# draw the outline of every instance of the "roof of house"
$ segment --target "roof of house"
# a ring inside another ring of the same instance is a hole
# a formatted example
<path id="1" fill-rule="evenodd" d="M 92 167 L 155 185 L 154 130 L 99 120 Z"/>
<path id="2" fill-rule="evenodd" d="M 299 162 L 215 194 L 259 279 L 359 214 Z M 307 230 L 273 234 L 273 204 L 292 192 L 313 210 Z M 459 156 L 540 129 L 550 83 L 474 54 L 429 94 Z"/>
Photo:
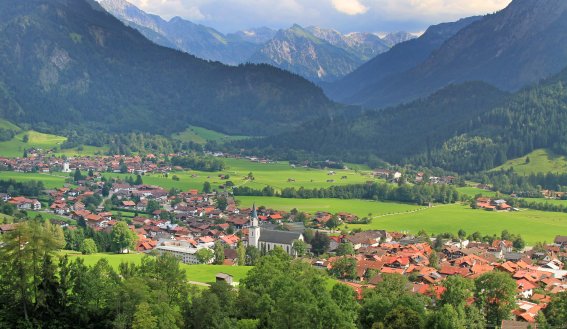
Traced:
<path id="1" fill-rule="evenodd" d="M 532 323 L 524 322 L 509 320 L 503 320 L 502 322 L 501 329 L 526 329 L 529 327 L 536 329 L 537 327 L 536 325 Z"/>
<path id="2" fill-rule="evenodd" d="M 279 231 L 261 229 L 259 241 L 264 242 L 274 243 L 281 244 L 287 244 L 291 245 L 294 241 L 299 239 L 303 235 L 297 232 Z"/>

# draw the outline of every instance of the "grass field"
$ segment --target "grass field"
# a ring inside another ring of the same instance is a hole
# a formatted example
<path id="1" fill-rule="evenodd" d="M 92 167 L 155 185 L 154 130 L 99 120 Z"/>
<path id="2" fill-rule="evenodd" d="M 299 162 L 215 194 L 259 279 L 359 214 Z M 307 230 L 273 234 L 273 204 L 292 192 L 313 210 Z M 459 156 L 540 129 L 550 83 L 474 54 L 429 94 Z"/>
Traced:
<path id="1" fill-rule="evenodd" d="M 301 211 L 313 214 L 318 211 L 324 211 L 332 213 L 345 212 L 352 213 L 362 217 L 366 217 L 370 213 L 374 216 L 411 211 L 421 208 L 419 206 L 407 204 L 390 202 L 381 202 L 361 200 L 321 199 L 289 199 L 274 197 L 252 197 L 245 196 L 236 198 L 240 203 L 242 207 L 250 206 L 254 203 L 258 206 L 263 206 L 274 209 L 288 211 L 295 208 Z"/>
<path id="2" fill-rule="evenodd" d="M 245 136 L 234 136 L 228 135 L 218 132 L 204 128 L 195 126 L 191 126 L 184 131 L 180 133 L 174 134 L 172 137 L 179 140 L 187 142 L 192 142 L 200 144 L 204 144 L 209 141 L 226 142 L 248 138 Z"/>
<path id="3" fill-rule="evenodd" d="M 567 158 L 564 156 L 555 155 L 551 150 L 540 149 L 534 151 L 526 156 L 521 157 L 516 159 L 510 160 L 501 166 L 492 170 L 508 169 L 511 167 L 518 173 L 524 175 L 541 172 L 545 173 L 549 172 L 556 173 L 563 173 L 567 172 Z M 529 157 L 529 163 L 526 163 L 526 158 Z"/>
<path id="4" fill-rule="evenodd" d="M 19 131 L 21 130 L 19 127 L 12 123 L 3 119 L 0 119 L 0 128 L 3 129 L 15 131 Z"/>
<path id="5" fill-rule="evenodd" d="M 40 215 L 45 219 L 54 219 L 62 221 L 67 223 L 71 225 L 76 225 L 76 221 L 67 217 L 64 217 L 48 212 L 28 211 L 26 211 L 27 213 L 28 218 L 34 218 L 38 215 Z"/>
<path id="6" fill-rule="evenodd" d="M 499 194 L 498 193 L 493 191 L 489 191 L 481 189 L 474 187 L 460 187 L 456 190 L 460 193 L 468 196 L 473 197 L 480 194 L 480 195 L 488 197 L 495 197 Z"/>
<path id="7" fill-rule="evenodd" d="M 167 176 L 150 174 L 142 177 L 145 184 L 161 186 L 166 189 L 175 188 L 183 190 L 196 189 L 201 190 L 206 180 L 216 187 L 227 182 L 218 178 L 219 174 L 230 175 L 229 180 L 238 186 L 243 185 L 257 189 L 261 189 L 268 185 L 278 189 L 293 187 L 317 188 L 359 183 L 364 183 L 368 181 L 375 181 L 368 171 L 342 170 L 335 170 L 336 174 L 331 176 L 324 170 L 305 168 L 293 168 L 286 162 L 271 164 L 254 163 L 244 159 L 225 159 L 228 168 L 221 172 L 215 172 L 187 171 L 171 173 Z M 104 176 L 109 177 L 127 178 L 130 174 L 123 174 L 105 173 Z M 251 171 L 255 179 L 251 182 L 244 179 Z M 178 177 L 178 181 L 173 180 L 174 175 Z M 328 180 L 335 180 L 331 184 Z M 291 178 L 296 181 L 287 181 Z M 341 179 L 344 175 L 347 179 Z"/>
<path id="8" fill-rule="evenodd" d="M 63 187 L 65 183 L 65 179 L 68 177 L 63 174 L 56 174 L 30 173 L 25 173 L 4 171 L 0 171 L 0 180 L 4 180 L 13 179 L 20 182 L 25 182 L 34 180 L 43 182 L 45 187 L 49 189 Z"/>
<path id="9" fill-rule="evenodd" d="M 0 156 L 11 157 L 23 157 L 23 149 L 36 148 L 44 150 L 52 149 L 56 148 L 57 150 L 54 155 L 59 156 L 64 155 L 68 156 L 79 155 L 91 155 L 102 154 L 107 151 L 107 148 L 90 146 L 83 146 L 83 149 L 79 151 L 77 148 L 61 150 L 59 148 L 60 145 L 68 139 L 65 137 L 42 133 L 34 131 L 19 132 L 11 141 L 0 142 Z M 22 140 L 26 134 L 29 138 L 27 144 Z M 0 121 L 0 128 L 5 125 L 10 123 Z"/>
<path id="10" fill-rule="evenodd" d="M 551 242 L 556 235 L 567 234 L 567 214 L 561 213 L 526 210 L 518 212 L 490 212 L 482 210 L 475 210 L 465 205 L 444 205 L 412 213 L 375 218 L 371 224 L 363 225 L 349 225 L 349 228 L 361 228 L 365 230 L 376 229 L 383 229 L 416 233 L 422 229 L 430 233 L 436 233 L 451 232 L 455 234 L 462 228 L 469 234 L 478 231 L 484 235 L 500 234 L 503 230 L 507 230 L 511 233 L 521 235 L 527 243 L 531 244 L 541 241 Z"/>
<path id="11" fill-rule="evenodd" d="M 215 281 L 215 277 L 217 273 L 221 272 L 233 275 L 234 281 L 238 282 L 245 277 L 248 272 L 252 267 L 246 266 L 205 265 L 191 265 L 181 264 L 181 268 L 185 270 L 188 281 L 192 281 L 206 283 L 211 283 Z M 67 251 L 63 251 L 62 254 L 68 254 L 71 261 L 75 257 L 80 257 L 84 259 L 85 265 L 92 266 L 98 262 L 102 258 L 106 258 L 111 266 L 115 269 L 118 269 L 119 264 L 123 262 L 138 264 L 140 264 L 144 254 L 137 253 L 125 254 L 101 253 L 90 255 L 83 255 L 77 252 Z"/>

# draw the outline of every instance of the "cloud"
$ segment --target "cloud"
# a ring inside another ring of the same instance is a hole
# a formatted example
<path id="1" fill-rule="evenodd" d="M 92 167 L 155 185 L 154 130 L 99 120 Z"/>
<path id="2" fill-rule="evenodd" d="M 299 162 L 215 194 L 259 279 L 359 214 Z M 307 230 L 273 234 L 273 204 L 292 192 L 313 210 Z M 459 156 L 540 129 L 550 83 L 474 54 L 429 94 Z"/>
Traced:
<path id="1" fill-rule="evenodd" d="M 206 25 L 211 26 L 223 32 L 229 32 L 254 27 L 266 26 L 274 28 L 286 28 L 295 23 L 306 26 L 315 25 L 336 29 L 343 32 L 368 31 L 424 31 L 429 25 L 456 20 L 465 17 L 490 13 L 504 8 L 512 0 L 128 0 L 145 11 L 162 16 L 167 19 L 178 16 Z"/>
<path id="2" fill-rule="evenodd" d="M 332 3 L 335 9 L 340 12 L 349 15 L 358 15 L 366 13 L 369 9 L 369 8 L 362 4 L 357 0 L 332 0 Z"/>

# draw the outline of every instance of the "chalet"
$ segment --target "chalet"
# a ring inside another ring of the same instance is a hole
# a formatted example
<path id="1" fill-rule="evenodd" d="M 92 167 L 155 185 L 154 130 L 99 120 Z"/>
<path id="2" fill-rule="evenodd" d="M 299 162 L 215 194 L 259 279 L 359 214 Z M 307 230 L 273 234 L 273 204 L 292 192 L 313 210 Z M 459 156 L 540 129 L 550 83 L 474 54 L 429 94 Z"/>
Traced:
<path id="1" fill-rule="evenodd" d="M 347 241 L 353 244 L 355 251 L 362 247 L 377 246 L 382 242 L 387 242 L 391 241 L 391 239 L 387 232 L 383 230 L 377 230 L 373 231 L 366 231 L 357 233 L 346 237 Z"/>

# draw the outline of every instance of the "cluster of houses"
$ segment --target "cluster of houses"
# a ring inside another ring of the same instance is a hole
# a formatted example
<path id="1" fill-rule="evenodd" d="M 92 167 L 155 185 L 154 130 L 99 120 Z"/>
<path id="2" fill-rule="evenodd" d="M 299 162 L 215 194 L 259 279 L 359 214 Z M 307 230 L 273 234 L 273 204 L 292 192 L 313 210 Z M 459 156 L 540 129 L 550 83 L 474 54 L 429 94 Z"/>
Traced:
<path id="1" fill-rule="evenodd" d="M 414 179 L 414 183 L 419 184 L 419 183 L 440 184 L 453 184 L 456 178 L 455 176 L 443 176 L 439 177 L 435 176 L 428 176 L 423 172 L 416 172 Z M 381 178 L 387 180 L 391 182 L 398 182 L 402 178 L 402 174 L 400 171 L 385 169 L 375 169 L 373 172 L 373 176 L 377 178 Z"/>
<path id="2" fill-rule="evenodd" d="M 478 209 L 483 209 L 489 211 L 516 211 L 519 209 L 509 206 L 506 200 L 500 199 L 493 199 L 486 197 L 480 197 L 475 200 L 475 207 Z"/>
<path id="3" fill-rule="evenodd" d="M 159 160 L 157 156 L 150 154 L 143 157 L 137 156 L 125 156 L 121 155 L 109 156 L 90 156 L 66 158 L 67 159 L 52 156 L 48 154 L 34 153 L 29 153 L 27 157 L 17 158 L 0 158 L 0 168 L 4 170 L 9 170 L 17 172 L 39 172 L 43 173 L 56 172 L 64 172 L 71 173 L 77 169 L 84 170 L 92 170 L 98 172 L 112 172 L 119 173 L 124 171 L 134 174 L 157 173 L 167 173 L 172 170 L 171 166 Z M 175 156 L 174 153 L 169 156 Z"/>
<path id="4" fill-rule="evenodd" d="M 567 259 L 567 236 L 556 236 L 554 244 L 546 245 L 542 250 L 514 251 L 512 241 L 498 240 L 488 243 L 463 241 L 446 243 L 440 252 L 433 251 L 431 244 L 401 233 L 381 231 L 366 231 L 351 235 L 332 237 L 331 249 L 336 249 L 342 243 L 351 243 L 356 255 L 350 256 L 356 260 L 356 279 L 344 282 L 356 290 L 361 297 L 363 288 L 372 288 L 381 281 L 383 273 L 395 273 L 406 276 L 413 282 L 413 292 L 438 298 L 442 295 L 445 289 L 441 284 L 447 276 L 458 275 L 470 279 L 474 279 L 488 272 L 499 271 L 507 273 L 517 282 L 517 307 L 513 313 L 516 319 L 508 324 L 520 323 L 520 329 L 535 324 L 535 318 L 541 310 L 547 307 L 553 295 L 567 290 L 567 270 L 564 270 Z M 332 269 L 334 263 L 341 257 L 329 257 L 331 258 L 314 261 L 314 265 Z M 435 253 L 438 260 L 437 264 L 429 263 Z"/>

